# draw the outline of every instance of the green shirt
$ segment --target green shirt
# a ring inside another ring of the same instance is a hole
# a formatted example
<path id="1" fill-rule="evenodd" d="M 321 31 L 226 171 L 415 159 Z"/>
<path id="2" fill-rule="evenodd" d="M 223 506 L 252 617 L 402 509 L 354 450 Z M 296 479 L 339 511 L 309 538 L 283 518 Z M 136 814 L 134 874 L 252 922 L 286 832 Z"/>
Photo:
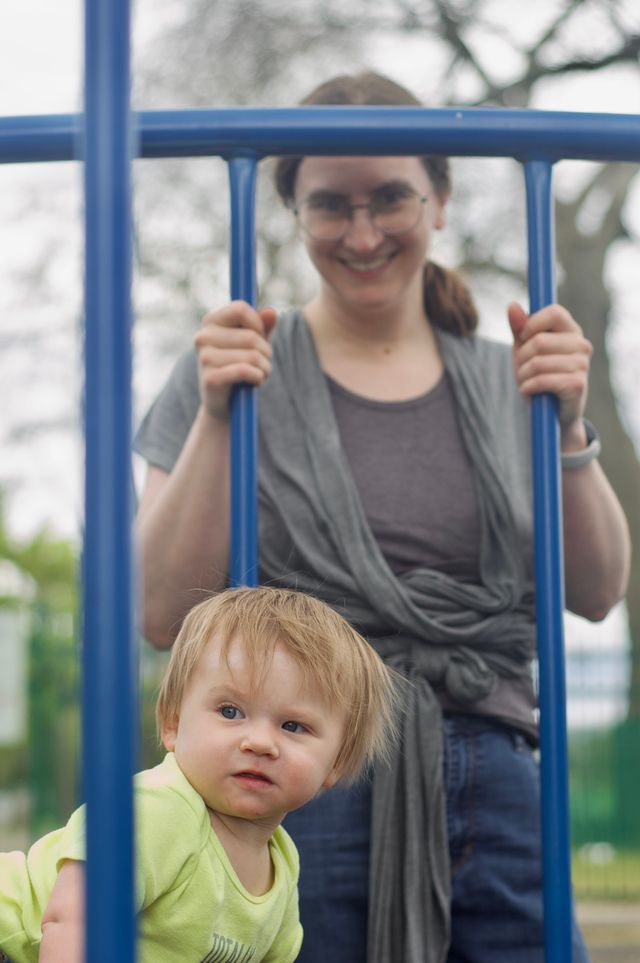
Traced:
<path id="1" fill-rule="evenodd" d="M 170 752 L 161 765 L 135 776 L 136 834 L 136 906 L 139 913 L 139 958 L 142 963 L 257 963 L 294 963 L 301 945 L 302 931 L 298 915 L 297 883 L 299 868 L 297 852 L 288 834 L 280 826 L 271 837 L 270 846 L 275 882 L 267 894 L 255 897 L 243 887 L 213 829 L 204 803 L 182 774 Z M 67 826 L 38 840 L 27 853 L 0 854 L 0 947 L 16 963 L 37 963 L 41 933 L 41 919 L 62 862 L 66 859 L 84 860 L 84 807 L 72 814 Z"/>

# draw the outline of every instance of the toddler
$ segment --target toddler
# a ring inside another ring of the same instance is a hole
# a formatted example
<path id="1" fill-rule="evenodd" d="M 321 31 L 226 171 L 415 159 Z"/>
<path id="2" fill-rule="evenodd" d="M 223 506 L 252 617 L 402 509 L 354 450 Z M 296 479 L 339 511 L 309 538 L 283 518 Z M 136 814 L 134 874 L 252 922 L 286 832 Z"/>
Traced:
<path id="1" fill-rule="evenodd" d="M 390 753 L 398 698 L 396 678 L 367 643 L 343 618 L 322 602 L 298 592 L 262 587 L 227 590 L 199 604 L 188 614 L 176 641 L 157 701 L 158 732 L 167 753 L 161 764 L 135 776 L 136 838 L 136 904 L 139 932 L 139 957 L 142 963 L 294 963 L 302 942 L 297 893 L 298 855 L 281 823 L 286 814 L 340 781 L 354 782 L 368 765 Z M 84 932 L 84 807 L 79 808 L 64 827 L 38 840 L 27 853 L 0 854 L 0 948 L 13 963 L 82 963 Z"/>

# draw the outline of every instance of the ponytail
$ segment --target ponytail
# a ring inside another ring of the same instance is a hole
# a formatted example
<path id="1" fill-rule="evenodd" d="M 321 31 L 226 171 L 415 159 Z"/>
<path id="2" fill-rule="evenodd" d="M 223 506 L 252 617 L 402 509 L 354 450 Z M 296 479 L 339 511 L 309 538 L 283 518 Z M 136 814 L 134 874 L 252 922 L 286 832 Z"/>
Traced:
<path id="1" fill-rule="evenodd" d="M 423 273 L 423 293 L 425 310 L 430 323 L 440 329 L 459 337 L 469 336 L 476 330 L 478 323 L 478 313 L 471 294 L 467 286 L 455 271 L 441 267 L 432 261 L 427 261 Z"/>

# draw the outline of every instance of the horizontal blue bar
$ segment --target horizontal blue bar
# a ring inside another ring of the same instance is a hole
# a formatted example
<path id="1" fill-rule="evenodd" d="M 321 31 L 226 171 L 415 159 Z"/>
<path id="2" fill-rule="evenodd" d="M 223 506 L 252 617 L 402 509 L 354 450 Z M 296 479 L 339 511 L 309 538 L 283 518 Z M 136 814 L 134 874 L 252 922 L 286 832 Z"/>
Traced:
<path id="1" fill-rule="evenodd" d="M 403 107 L 299 107 L 295 108 L 233 108 L 142 112 L 134 116 L 140 157 L 229 156 L 248 153 L 258 157 L 272 155 L 442 154 L 453 156 L 508 156 L 523 160 L 584 159 L 598 161 L 640 161 L 640 115 L 519 110 L 488 108 L 438 109 Z M 80 114 L 0 117 L 0 163 L 15 163 L 80 159 L 79 140 Z"/>

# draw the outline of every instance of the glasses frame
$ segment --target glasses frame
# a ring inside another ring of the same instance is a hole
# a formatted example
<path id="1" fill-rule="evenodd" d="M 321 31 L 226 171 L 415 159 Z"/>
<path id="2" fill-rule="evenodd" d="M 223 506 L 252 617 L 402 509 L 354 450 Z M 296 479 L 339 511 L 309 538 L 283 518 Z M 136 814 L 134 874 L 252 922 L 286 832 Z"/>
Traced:
<path id="1" fill-rule="evenodd" d="M 399 236 L 414 229 L 420 221 L 425 205 L 430 198 L 426 195 L 419 195 L 417 191 L 413 191 L 412 196 L 418 199 L 420 205 L 417 210 L 416 220 L 410 225 L 399 230 L 392 230 L 384 229 L 376 220 L 375 207 L 378 202 L 374 199 L 366 203 L 354 204 L 345 203 L 345 209 L 347 215 L 343 229 L 335 235 L 321 237 L 313 233 L 304 223 L 301 216 L 301 209 L 308 201 L 303 201 L 299 207 L 293 207 L 292 212 L 307 235 L 317 241 L 335 242 L 344 239 L 354 221 L 353 212 L 359 209 L 366 210 L 370 221 L 385 237 Z"/>

